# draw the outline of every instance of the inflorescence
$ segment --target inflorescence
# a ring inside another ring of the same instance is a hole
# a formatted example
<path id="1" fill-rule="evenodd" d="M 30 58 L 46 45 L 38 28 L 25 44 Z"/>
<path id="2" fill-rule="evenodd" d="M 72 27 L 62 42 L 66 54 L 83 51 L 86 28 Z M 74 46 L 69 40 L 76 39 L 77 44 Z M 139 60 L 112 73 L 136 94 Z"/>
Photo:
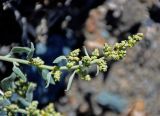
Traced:
<path id="1" fill-rule="evenodd" d="M 38 68 L 41 73 L 43 78 L 46 82 L 46 88 L 47 86 L 48 88 L 49 84 L 54 84 L 57 82 L 61 80 L 61 74 L 62 74 L 64 70 L 72 73 L 69 78 L 69 79 L 66 91 L 68 91 L 70 88 L 72 84 L 73 79 L 76 73 L 83 80 L 89 81 L 91 80 L 91 76 L 89 75 L 88 71 L 91 67 L 96 65 L 97 67 L 97 72 L 103 72 L 107 71 L 108 65 L 107 67 L 107 62 L 110 60 L 119 60 L 125 57 L 127 49 L 132 47 L 138 42 L 143 39 L 143 35 L 142 33 L 138 33 L 138 34 L 131 36 L 128 37 L 128 40 L 121 41 L 120 43 L 117 43 L 113 46 L 111 46 L 106 43 L 103 48 L 104 49 L 95 49 L 90 55 L 88 54 L 86 49 L 84 47 L 85 54 L 84 56 L 80 56 L 80 49 L 77 49 L 71 52 L 70 52 L 68 56 L 61 56 L 57 58 L 53 61 L 54 65 L 52 66 L 45 65 L 44 61 L 40 58 L 39 57 L 33 58 L 34 47 L 32 43 L 31 44 L 31 48 L 25 47 L 14 47 L 8 55 L 4 56 L 0 56 L 0 60 L 11 62 L 13 63 L 12 73 L 10 76 L 3 79 L 0 86 L 2 90 L 0 88 L 0 114 L 5 115 L 11 116 L 18 113 L 25 114 L 28 116 L 61 116 L 61 114 L 56 112 L 54 109 L 53 104 L 50 104 L 45 108 L 41 110 L 37 109 L 38 103 L 37 101 L 33 101 L 33 92 L 36 86 L 36 84 L 29 82 L 25 82 L 27 81 L 26 76 L 20 68 L 19 69 L 20 64 L 22 64 L 34 66 Z M 26 59 L 22 59 L 14 58 L 14 53 L 26 53 L 27 55 Z M 61 66 L 57 65 L 63 61 L 65 61 L 65 65 Z M 15 95 L 17 99 L 12 99 Z"/>
<path id="2" fill-rule="evenodd" d="M 40 58 L 39 57 L 33 58 L 32 53 L 34 49 L 32 43 L 32 48 L 30 51 L 29 48 L 21 47 L 17 47 L 12 49 L 12 55 L 14 50 L 15 54 L 21 50 L 21 53 L 27 51 L 28 55 L 26 60 L 22 59 L 12 58 L 10 54 L 9 56 L 11 57 L 1 56 L 0 55 L 0 60 L 3 60 L 19 64 L 24 64 L 36 66 L 38 68 L 42 70 L 48 70 L 48 74 L 46 75 L 46 79 L 47 83 L 52 83 L 49 81 L 54 81 L 54 83 L 58 81 L 60 81 L 61 75 L 63 72 L 61 71 L 65 70 L 70 72 L 74 72 L 74 75 L 77 74 L 84 80 L 91 80 L 91 78 L 89 74 L 88 73 L 88 69 L 93 65 L 97 65 L 97 72 L 103 72 L 107 71 L 108 65 L 107 67 L 107 62 L 110 60 L 119 60 L 125 57 L 127 49 L 132 47 L 138 42 L 143 39 L 143 35 L 142 33 L 138 33 L 136 34 L 128 37 L 128 40 L 124 40 L 119 43 L 116 43 L 116 44 L 112 46 L 106 43 L 103 48 L 104 49 L 95 49 L 89 56 L 85 48 L 85 55 L 83 56 L 79 56 L 81 51 L 79 50 L 81 49 L 77 49 L 71 52 L 70 52 L 68 56 L 61 56 L 57 58 L 53 61 L 54 64 L 58 64 L 63 60 L 67 63 L 63 66 L 56 66 L 58 65 L 51 66 L 45 65 L 43 60 Z M 72 79 L 69 80 L 72 81 Z M 101 55 L 99 54 L 102 53 Z"/>

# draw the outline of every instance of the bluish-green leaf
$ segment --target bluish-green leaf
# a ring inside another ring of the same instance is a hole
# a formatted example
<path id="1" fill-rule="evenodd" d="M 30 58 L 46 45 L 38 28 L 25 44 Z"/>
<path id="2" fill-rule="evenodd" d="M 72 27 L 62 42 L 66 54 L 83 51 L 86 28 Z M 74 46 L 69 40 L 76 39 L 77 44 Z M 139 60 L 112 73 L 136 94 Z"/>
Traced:
<path id="1" fill-rule="evenodd" d="M 30 60 L 33 56 L 35 50 L 34 45 L 31 41 L 31 46 L 30 51 L 27 56 L 27 60 Z"/>
<path id="2" fill-rule="evenodd" d="M 36 86 L 36 84 L 32 83 L 30 83 L 28 89 L 26 93 L 26 99 L 29 103 L 30 102 L 33 100 L 33 91 L 35 90 Z"/>
<path id="3" fill-rule="evenodd" d="M 30 48 L 26 47 L 13 47 L 9 53 L 9 54 L 6 55 L 6 57 L 10 57 L 15 53 L 19 53 L 19 54 L 23 53 L 27 53 L 27 54 L 32 50 Z"/>
<path id="4" fill-rule="evenodd" d="M 26 77 L 20 69 L 21 68 L 17 67 L 14 63 L 14 65 L 12 69 L 15 74 L 23 80 L 26 81 L 27 80 Z"/>
<path id="5" fill-rule="evenodd" d="M 19 100 L 20 102 L 23 106 L 28 107 L 30 103 L 25 99 L 19 96 L 18 98 L 18 102 Z"/>
<path id="6" fill-rule="evenodd" d="M 42 77 L 46 82 L 47 80 L 47 74 L 50 72 L 48 70 L 44 69 L 40 72 L 42 72 Z M 53 79 L 52 77 L 50 80 L 50 84 L 55 84 L 54 80 Z"/>
<path id="7" fill-rule="evenodd" d="M 72 82 L 74 77 L 76 73 L 76 69 L 71 75 L 69 78 L 68 84 L 67 85 L 67 89 L 64 91 L 69 91 L 72 85 Z"/>
<path id="8" fill-rule="evenodd" d="M 7 112 L 0 109 L 0 116 L 7 116 Z"/>
<path id="9" fill-rule="evenodd" d="M 48 70 L 44 69 L 42 71 L 42 76 L 44 80 L 46 80 L 47 74 L 50 72 Z"/>
<path id="10" fill-rule="evenodd" d="M 4 93 L 0 88 L 0 97 L 2 95 L 3 97 Z"/>
<path id="11" fill-rule="evenodd" d="M 15 88 L 14 79 L 15 81 L 16 75 L 14 72 L 8 77 L 4 78 L 1 82 L 1 88 L 6 91 L 6 90 L 10 90 Z"/>
<path id="12" fill-rule="evenodd" d="M 11 103 L 8 99 L 1 97 L 0 98 L 0 107 L 3 107 L 11 104 Z"/>
<path id="13" fill-rule="evenodd" d="M 31 48 L 27 47 L 13 47 L 9 53 L 9 54 L 6 55 L 6 57 L 10 57 L 15 53 L 20 53 L 18 54 L 25 53 L 27 54 L 27 60 L 30 60 L 33 56 L 35 48 L 34 49 L 34 45 L 35 44 L 31 43 Z"/>
<path id="14" fill-rule="evenodd" d="M 85 46 L 83 46 L 84 52 L 86 56 L 89 56 L 88 52 Z"/>
<path id="15" fill-rule="evenodd" d="M 47 77 L 46 83 L 47 81 L 47 83 L 45 87 L 46 89 L 48 87 L 51 81 L 52 77 L 51 73 L 50 71 L 47 75 L 46 79 Z"/>
<path id="16" fill-rule="evenodd" d="M 53 62 L 54 63 L 58 63 L 62 61 L 63 60 L 67 60 L 66 56 L 60 56 L 56 58 Z"/>
<path id="17" fill-rule="evenodd" d="M 96 71 L 97 69 L 96 73 L 96 77 L 99 73 L 99 66 L 97 64 L 97 68 Z"/>

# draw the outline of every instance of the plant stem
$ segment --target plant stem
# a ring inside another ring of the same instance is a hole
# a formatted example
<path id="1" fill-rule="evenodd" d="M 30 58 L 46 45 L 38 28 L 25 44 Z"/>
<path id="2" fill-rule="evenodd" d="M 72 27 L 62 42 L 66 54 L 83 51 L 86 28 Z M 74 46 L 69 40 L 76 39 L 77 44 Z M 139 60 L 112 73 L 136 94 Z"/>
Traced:
<path id="1" fill-rule="evenodd" d="M 0 56 L 0 60 L 9 62 L 13 62 L 11 63 L 16 62 L 22 64 L 35 66 L 42 69 L 53 70 L 53 66 L 45 65 L 41 65 L 37 66 L 30 63 L 30 61 L 22 59 L 14 58 L 12 58 L 4 56 Z M 92 64 L 93 64 L 97 63 L 99 59 L 104 59 L 104 57 L 101 57 L 101 58 L 93 60 L 91 63 Z M 61 65 L 60 70 L 68 70 L 68 67 L 64 66 L 62 66 Z M 74 66 L 69 69 L 73 70 L 78 68 L 79 66 L 80 65 L 76 65 Z"/>
<path id="2" fill-rule="evenodd" d="M 18 112 L 23 114 L 27 114 L 27 111 L 23 109 L 18 109 Z"/>
<path id="3" fill-rule="evenodd" d="M 12 58 L 4 56 L 0 56 L 0 60 L 6 61 L 9 62 L 13 62 L 11 63 L 15 62 L 23 64 L 29 65 L 29 61 L 21 59 L 16 58 Z"/>

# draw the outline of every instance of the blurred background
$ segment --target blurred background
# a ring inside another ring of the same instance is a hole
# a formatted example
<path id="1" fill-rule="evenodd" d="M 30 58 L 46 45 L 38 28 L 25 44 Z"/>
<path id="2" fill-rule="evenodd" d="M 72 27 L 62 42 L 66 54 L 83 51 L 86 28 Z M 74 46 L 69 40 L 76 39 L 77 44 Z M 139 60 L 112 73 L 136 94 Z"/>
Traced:
<path id="1" fill-rule="evenodd" d="M 49 88 L 45 88 L 45 83 L 41 78 L 37 70 L 33 67 L 24 66 L 23 69 L 28 75 L 28 80 L 37 83 L 37 88 L 34 94 L 34 99 L 39 101 L 39 109 L 45 106 L 50 102 L 54 102 L 56 110 L 67 116 L 126 116 L 147 116 L 143 114 L 144 112 L 150 116 L 160 116 L 160 72 L 160 4 L 160 0 L 0 0 L 0 55 L 4 55 L 8 53 L 13 46 L 19 45 L 28 47 L 30 42 L 34 43 L 36 49 L 35 56 L 41 57 L 47 65 L 52 65 L 52 61 L 57 57 L 61 55 L 66 55 L 73 50 L 85 46 L 90 53 L 95 48 L 102 48 L 105 43 L 112 44 L 127 39 L 128 35 L 134 34 L 139 32 L 144 33 L 145 38 L 133 48 L 129 49 L 127 55 L 124 59 L 117 62 L 112 61 L 108 62 L 108 72 L 99 74 L 96 78 L 93 73 L 93 79 L 89 82 L 84 81 L 77 78 L 74 80 L 73 85 L 70 91 L 65 94 L 64 90 L 66 87 L 68 74 L 66 71 L 63 75 L 60 82 L 55 85 L 50 85 Z M 0 62 L 0 80 L 9 75 L 12 71 L 12 64 L 4 62 Z M 131 115 L 133 111 L 143 112 L 142 115 Z"/>

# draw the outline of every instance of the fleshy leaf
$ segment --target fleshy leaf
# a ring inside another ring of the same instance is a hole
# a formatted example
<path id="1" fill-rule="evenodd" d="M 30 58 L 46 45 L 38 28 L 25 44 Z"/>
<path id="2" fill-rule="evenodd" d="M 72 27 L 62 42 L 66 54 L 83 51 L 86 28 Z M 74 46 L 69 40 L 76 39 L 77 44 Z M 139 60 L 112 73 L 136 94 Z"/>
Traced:
<path id="1" fill-rule="evenodd" d="M 31 41 L 31 46 L 30 51 L 27 56 L 27 60 L 30 60 L 33 56 L 35 50 L 34 45 Z"/>
<path id="2" fill-rule="evenodd" d="M 56 58 L 53 62 L 54 63 L 58 63 L 62 61 L 63 60 L 67 60 L 66 56 L 60 56 Z"/>
<path id="3" fill-rule="evenodd" d="M 14 72 L 8 77 L 4 78 L 1 82 L 1 88 L 4 90 L 10 90 L 14 88 L 15 88 L 14 79 L 15 81 L 16 75 Z"/>
<path id="4" fill-rule="evenodd" d="M 20 69 L 21 68 L 18 68 L 14 63 L 14 65 L 12 69 L 15 74 L 23 80 L 26 81 L 26 77 Z"/>
<path id="5" fill-rule="evenodd" d="M 73 79 L 76 73 L 76 69 L 71 75 L 69 78 L 68 85 L 67 84 L 67 89 L 64 91 L 69 91 L 71 87 Z"/>
<path id="6" fill-rule="evenodd" d="M 33 98 L 33 91 L 35 90 L 36 84 L 32 83 L 30 83 L 28 89 L 26 93 L 26 100 L 29 102 L 31 102 Z"/>

